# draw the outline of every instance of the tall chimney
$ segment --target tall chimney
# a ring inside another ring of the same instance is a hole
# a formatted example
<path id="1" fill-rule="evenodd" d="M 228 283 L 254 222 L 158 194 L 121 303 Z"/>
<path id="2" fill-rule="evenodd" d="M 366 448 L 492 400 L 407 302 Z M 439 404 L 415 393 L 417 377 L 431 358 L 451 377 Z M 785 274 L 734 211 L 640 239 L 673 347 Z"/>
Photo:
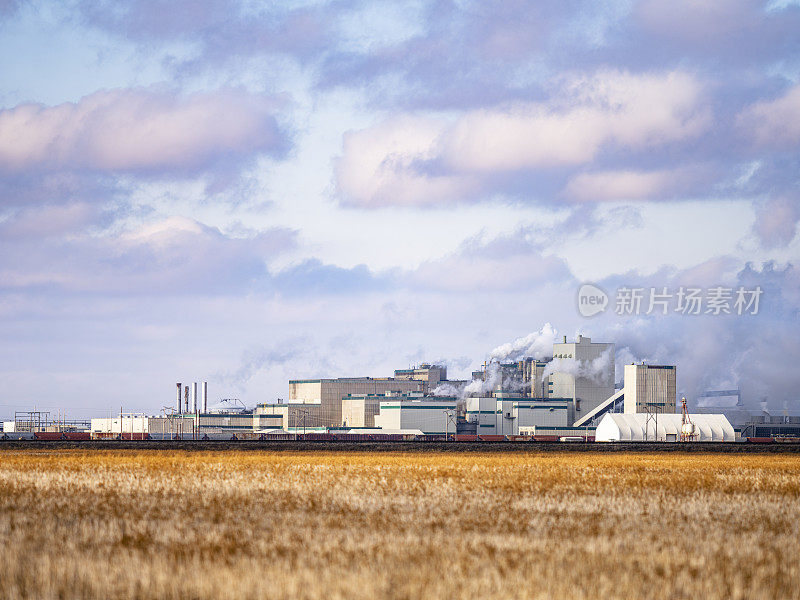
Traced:
<path id="1" fill-rule="evenodd" d="M 205 413 L 208 411 L 208 383 L 203 381 L 202 388 L 202 412 Z"/>
<path id="2" fill-rule="evenodd" d="M 192 387 L 191 410 L 190 412 L 193 414 L 197 412 L 198 388 L 197 382 L 193 382 Z"/>
<path id="3" fill-rule="evenodd" d="M 177 400 L 176 409 L 177 413 L 181 414 L 181 399 L 182 385 L 181 383 L 177 383 Z"/>
<path id="4" fill-rule="evenodd" d="M 188 413 L 189 411 L 189 394 L 190 390 L 188 385 L 184 387 L 184 412 Z"/>

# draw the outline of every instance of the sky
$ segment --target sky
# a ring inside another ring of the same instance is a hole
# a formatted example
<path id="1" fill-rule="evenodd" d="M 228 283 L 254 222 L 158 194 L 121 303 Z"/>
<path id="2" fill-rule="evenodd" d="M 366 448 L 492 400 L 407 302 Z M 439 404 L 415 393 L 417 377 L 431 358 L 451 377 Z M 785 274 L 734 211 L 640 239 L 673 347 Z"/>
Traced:
<path id="1" fill-rule="evenodd" d="M 676 364 L 679 392 L 693 403 L 704 390 L 740 387 L 746 404 L 800 415 L 800 3 L 786 0 L 488 1 L 369 2 L 352 0 L 278 2 L 195 0 L 36 1 L 0 0 L 0 417 L 21 410 L 62 410 L 74 418 L 134 411 L 156 414 L 173 403 L 175 382 L 209 381 L 210 401 L 237 397 L 249 405 L 286 397 L 288 379 L 365 375 L 378 377 L 425 361 L 447 363 L 451 378 L 464 377 L 488 359 L 540 351 L 554 340 L 581 334 L 616 344 L 618 381 L 626 361 Z M 580 310 L 578 290 L 587 282 L 608 296 L 603 312 L 587 317 Z M 704 301 L 696 315 L 680 302 L 689 289 Z M 643 295 L 641 307 L 626 303 L 627 289 Z M 657 294 L 669 304 L 648 304 Z"/>

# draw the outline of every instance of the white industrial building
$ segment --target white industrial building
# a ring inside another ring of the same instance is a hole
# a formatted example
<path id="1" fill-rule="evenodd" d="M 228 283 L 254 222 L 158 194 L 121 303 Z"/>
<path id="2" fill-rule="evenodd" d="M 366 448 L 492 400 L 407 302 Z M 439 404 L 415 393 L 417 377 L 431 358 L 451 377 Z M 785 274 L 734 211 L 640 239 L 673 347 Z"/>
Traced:
<path id="1" fill-rule="evenodd" d="M 596 429 L 595 441 L 653 441 L 676 442 L 680 440 L 683 424 L 683 414 L 608 413 L 601 420 Z M 736 441 L 735 431 L 725 416 L 720 414 L 691 414 L 687 416 L 691 424 L 692 437 L 689 441 L 711 442 Z"/>
<path id="2" fill-rule="evenodd" d="M 575 426 L 580 427 L 599 423 L 599 419 L 605 414 L 622 412 L 627 414 L 644 413 L 675 413 L 677 409 L 676 400 L 676 367 L 672 365 L 661 365 L 631 364 L 624 367 L 624 386 L 591 411 L 584 413 L 576 419 Z"/>
<path id="3" fill-rule="evenodd" d="M 499 394 L 495 397 L 471 397 L 466 399 L 466 422 L 475 424 L 477 435 L 518 435 L 521 428 L 539 427 L 543 430 L 567 428 L 572 425 L 573 406 L 571 398 L 532 399 L 527 397 Z"/>
<path id="4" fill-rule="evenodd" d="M 422 400 L 424 397 L 422 392 L 410 392 L 406 393 L 386 392 L 382 394 L 349 394 L 342 398 L 342 427 L 365 428 L 375 428 L 375 417 L 379 414 L 381 402 L 389 400 L 405 401 Z"/>
<path id="5" fill-rule="evenodd" d="M 383 394 L 387 392 L 405 393 L 414 392 L 423 392 L 427 382 L 416 379 L 402 379 L 388 378 L 355 377 L 351 378 L 325 379 L 290 380 L 287 404 L 303 406 L 289 412 L 289 428 L 300 428 L 304 424 L 309 427 L 340 427 L 342 423 L 342 399 L 348 395 L 365 394 Z"/>
<path id="6" fill-rule="evenodd" d="M 565 335 L 564 342 L 553 344 L 553 362 L 550 366 L 551 372 L 548 379 L 548 398 L 572 398 L 576 420 L 592 411 L 615 393 L 615 347 L 613 343 L 594 343 L 590 338 L 579 335 L 576 342 L 567 343 Z"/>
<path id="7" fill-rule="evenodd" d="M 435 400 L 417 400 L 403 401 L 399 399 L 381 401 L 379 414 L 374 416 L 374 426 L 383 430 L 419 430 L 427 434 L 456 434 L 456 415 L 458 404 L 454 398 L 443 398 Z"/>
<path id="8" fill-rule="evenodd" d="M 200 437 L 205 436 L 230 436 L 239 433 L 250 433 L 266 430 L 282 429 L 287 421 L 286 415 L 272 410 L 259 412 L 243 409 L 207 413 L 158 415 L 128 414 L 112 417 L 91 419 L 90 431 L 95 434 L 119 435 L 136 434 L 147 434 L 155 438 L 182 436 Z"/>

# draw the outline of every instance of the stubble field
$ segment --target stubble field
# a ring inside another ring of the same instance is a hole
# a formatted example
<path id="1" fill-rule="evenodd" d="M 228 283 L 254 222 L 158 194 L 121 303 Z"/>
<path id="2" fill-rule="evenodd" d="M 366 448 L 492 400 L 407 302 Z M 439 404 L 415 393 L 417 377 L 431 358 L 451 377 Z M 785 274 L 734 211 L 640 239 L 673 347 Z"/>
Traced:
<path id="1" fill-rule="evenodd" d="M 0 452 L 0 598 L 467 598 L 799 598 L 800 592 L 800 458 L 786 455 L 744 455 L 424 453 L 240 452 L 32 450 Z"/>

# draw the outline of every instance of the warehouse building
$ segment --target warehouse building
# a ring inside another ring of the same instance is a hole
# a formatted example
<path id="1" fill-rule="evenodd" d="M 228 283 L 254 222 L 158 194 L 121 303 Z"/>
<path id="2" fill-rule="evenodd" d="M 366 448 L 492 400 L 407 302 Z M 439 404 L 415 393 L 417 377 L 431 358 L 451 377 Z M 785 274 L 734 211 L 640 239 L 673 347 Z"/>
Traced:
<path id="1" fill-rule="evenodd" d="M 111 435 L 127 434 L 148 435 L 155 438 L 170 438 L 175 436 L 208 437 L 227 437 L 240 433 L 251 433 L 263 430 L 271 430 L 283 428 L 287 416 L 272 410 L 259 412 L 245 409 L 233 411 L 224 411 L 190 414 L 173 414 L 154 416 L 139 414 L 125 414 L 115 417 L 91 419 L 90 428 L 91 433 Z"/>
<path id="2" fill-rule="evenodd" d="M 573 404 L 571 398 L 536 399 L 500 393 L 492 397 L 472 397 L 466 399 L 466 422 L 476 424 L 476 434 L 481 435 L 520 435 L 520 428 L 541 427 L 539 428 L 571 427 L 573 420 Z"/>
<path id="3" fill-rule="evenodd" d="M 380 412 L 381 402 L 389 400 L 395 400 L 400 402 L 417 401 L 424 397 L 422 392 L 413 392 L 401 394 L 394 392 L 387 392 L 383 394 L 350 394 L 342 399 L 342 427 L 363 428 L 375 428 L 375 418 Z"/>
<path id="4" fill-rule="evenodd" d="M 287 404 L 294 406 L 303 405 L 300 409 L 290 408 L 288 412 L 289 428 L 296 428 L 301 426 L 321 428 L 342 426 L 345 420 L 342 411 L 344 398 L 362 396 L 393 394 L 414 394 L 429 395 L 442 386 L 451 386 L 454 391 L 468 383 L 463 381 L 451 381 L 447 379 L 447 370 L 445 366 L 426 363 L 407 369 L 399 369 L 394 372 L 395 377 L 357 377 L 347 378 L 290 380 Z M 358 400 L 348 404 L 348 409 L 360 407 Z M 365 397 L 365 403 L 374 406 L 374 401 L 368 401 Z M 365 416 L 365 423 L 370 418 Z"/>
<path id="5" fill-rule="evenodd" d="M 342 423 L 342 399 L 350 395 L 372 394 L 423 392 L 427 383 L 422 380 L 386 378 L 357 377 L 353 378 L 294 380 L 289 380 L 289 395 L 286 403 L 294 405 L 303 405 L 289 411 L 289 429 L 302 426 L 301 420 L 306 426 L 317 427 L 340 427 Z"/>
<path id="6" fill-rule="evenodd" d="M 375 427 L 385 430 L 419 430 L 426 434 L 456 434 L 456 425 L 457 400 L 451 397 L 437 397 L 428 399 L 404 401 L 400 399 L 385 400 L 380 402 L 379 414 L 375 415 L 374 420 Z"/>
<path id="7" fill-rule="evenodd" d="M 689 414 L 688 418 L 691 425 L 689 430 L 683 430 L 683 414 L 650 414 L 636 413 L 630 414 L 608 413 L 601 420 L 596 429 L 595 437 L 596 441 L 651 441 L 674 442 L 680 441 L 682 432 L 690 431 L 689 441 L 711 442 L 736 441 L 735 431 L 723 414 Z"/>
<path id="8" fill-rule="evenodd" d="M 426 387 L 425 392 L 435 389 L 440 383 L 447 380 L 447 370 L 446 366 L 428 364 L 427 362 L 409 369 L 400 369 L 394 371 L 394 378 L 400 380 L 409 380 L 422 381 L 426 383 Z"/>

